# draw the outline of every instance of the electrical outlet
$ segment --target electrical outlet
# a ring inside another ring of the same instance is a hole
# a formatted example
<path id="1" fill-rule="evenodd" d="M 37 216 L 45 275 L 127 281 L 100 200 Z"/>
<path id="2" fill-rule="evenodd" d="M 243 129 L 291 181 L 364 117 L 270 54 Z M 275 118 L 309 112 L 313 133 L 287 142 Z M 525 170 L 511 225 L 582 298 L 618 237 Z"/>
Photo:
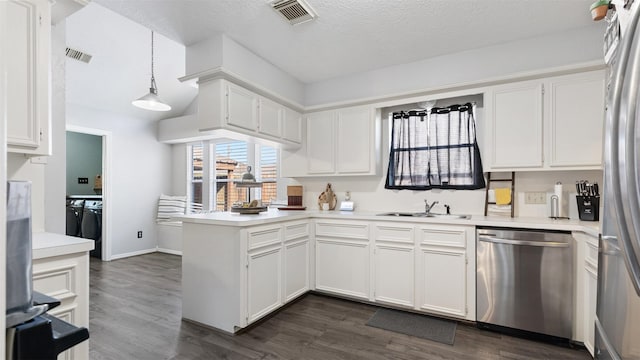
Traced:
<path id="1" fill-rule="evenodd" d="M 84 178 L 80 177 L 76 180 L 78 180 L 78 184 L 88 184 L 88 178 Z"/>
<path id="2" fill-rule="evenodd" d="M 137 234 L 137 238 L 141 238 L 143 237 L 143 233 L 142 231 L 138 231 Z"/>
<path id="3" fill-rule="evenodd" d="M 546 204 L 546 192 L 525 192 L 525 204 Z"/>

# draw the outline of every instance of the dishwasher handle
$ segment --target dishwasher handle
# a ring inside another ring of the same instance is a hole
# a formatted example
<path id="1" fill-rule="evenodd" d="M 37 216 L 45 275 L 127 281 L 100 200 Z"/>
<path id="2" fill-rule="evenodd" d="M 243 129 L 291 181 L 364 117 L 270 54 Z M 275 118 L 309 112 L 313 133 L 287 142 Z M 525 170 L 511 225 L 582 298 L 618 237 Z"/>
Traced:
<path id="1" fill-rule="evenodd" d="M 513 245 L 530 246 L 546 247 L 561 248 L 566 248 L 570 246 L 570 243 L 560 242 L 552 242 L 536 241 L 532 241 L 509 239 L 499 238 L 491 236 L 478 236 L 478 241 L 488 242 L 493 243 Z"/>

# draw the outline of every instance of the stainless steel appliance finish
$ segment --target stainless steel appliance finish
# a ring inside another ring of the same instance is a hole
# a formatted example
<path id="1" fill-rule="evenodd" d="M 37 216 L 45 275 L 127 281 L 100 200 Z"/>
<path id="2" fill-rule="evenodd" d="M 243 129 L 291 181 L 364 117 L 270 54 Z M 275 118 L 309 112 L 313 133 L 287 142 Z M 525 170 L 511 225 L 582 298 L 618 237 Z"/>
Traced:
<path id="1" fill-rule="evenodd" d="M 638 2 L 614 0 L 622 36 L 609 63 L 604 155 L 605 161 L 605 187 L 604 212 L 598 260 L 598 289 L 595 346 L 595 358 L 603 359 L 640 360 L 640 167 L 640 130 L 638 126 L 640 85 L 640 34 Z"/>
<path id="2" fill-rule="evenodd" d="M 573 308 L 573 240 L 570 233 L 494 228 L 477 229 L 477 281 L 477 322 L 569 339 L 572 337 Z"/>

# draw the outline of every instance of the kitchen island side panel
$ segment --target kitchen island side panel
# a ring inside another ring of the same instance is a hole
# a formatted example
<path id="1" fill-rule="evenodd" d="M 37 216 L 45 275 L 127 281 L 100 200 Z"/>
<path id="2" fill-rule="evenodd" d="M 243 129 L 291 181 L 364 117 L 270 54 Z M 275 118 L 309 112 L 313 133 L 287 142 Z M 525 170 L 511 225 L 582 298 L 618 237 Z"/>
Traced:
<path id="1" fill-rule="evenodd" d="M 183 298 L 182 315 L 184 319 L 190 320 L 226 331 L 234 334 L 236 326 L 240 326 L 241 319 L 240 272 L 241 267 L 240 248 L 241 244 L 240 227 L 214 226 L 184 222 L 183 227 L 182 284 Z"/>

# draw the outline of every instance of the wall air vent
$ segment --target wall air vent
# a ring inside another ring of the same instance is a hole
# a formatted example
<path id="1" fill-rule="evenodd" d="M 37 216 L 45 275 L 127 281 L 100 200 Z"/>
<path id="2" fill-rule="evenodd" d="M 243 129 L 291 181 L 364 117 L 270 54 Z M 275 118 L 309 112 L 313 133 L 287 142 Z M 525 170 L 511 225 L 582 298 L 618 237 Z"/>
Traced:
<path id="1" fill-rule="evenodd" d="M 73 59 L 86 63 L 89 63 L 92 58 L 92 55 L 67 47 L 66 50 L 66 56 Z"/>
<path id="2" fill-rule="evenodd" d="M 314 19 L 317 15 L 310 6 L 310 5 L 302 0 L 274 0 L 270 2 L 273 9 L 286 19 L 292 25 L 300 24 Z"/>

